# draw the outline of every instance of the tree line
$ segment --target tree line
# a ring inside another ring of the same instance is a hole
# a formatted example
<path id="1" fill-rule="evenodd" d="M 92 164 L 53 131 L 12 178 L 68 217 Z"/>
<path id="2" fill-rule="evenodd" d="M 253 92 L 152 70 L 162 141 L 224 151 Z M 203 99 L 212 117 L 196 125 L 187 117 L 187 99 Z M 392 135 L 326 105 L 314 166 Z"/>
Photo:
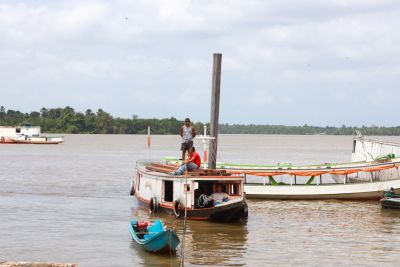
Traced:
<path id="1" fill-rule="evenodd" d="M 136 114 L 129 118 L 115 118 L 107 112 L 101 109 L 95 111 L 88 109 L 84 112 L 79 112 L 68 106 L 64 108 L 43 108 L 38 111 L 33 111 L 29 113 L 25 113 L 11 109 L 7 110 L 4 106 L 0 106 L 0 126 L 15 126 L 29 123 L 36 126 L 41 126 L 42 132 L 53 133 L 71 133 L 75 134 L 80 133 L 103 134 L 146 134 L 148 125 L 151 127 L 152 134 L 177 134 L 180 128 L 183 123 L 183 119 L 170 118 L 158 119 L 153 119 L 139 118 Z M 309 135 L 316 134 L 339 135 L 350 135 L 354 134 L 355 130 L 359 130 L 365 135 L 400 135 L 400 126 L 394 127 L 386 127 L 370 126 L 354 127 L 342 125 L 341 127 L 324 126 L 326 127 L 304 125 L 300 126 L 239 124 L 228 124 L 227 123 L 219 125 L 219 133 L 224 134 L 290 134 Z M 203 128 L 204 123 L 197 121 L 194 125 L 201 133 Z"/>

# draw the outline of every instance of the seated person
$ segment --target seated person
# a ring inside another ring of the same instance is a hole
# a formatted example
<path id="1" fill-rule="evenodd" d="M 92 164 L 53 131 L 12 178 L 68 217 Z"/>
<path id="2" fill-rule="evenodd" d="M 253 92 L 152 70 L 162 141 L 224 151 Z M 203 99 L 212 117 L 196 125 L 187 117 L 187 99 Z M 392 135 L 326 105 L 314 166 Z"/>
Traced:
<path id="1" fill-rule="evenodd" d="M 214 201 L 214 206 L 221 204 L 229 200 L 229 195 L 223 192 L 223 185 L 219 183 L 216 186 L 216 192 L 211 195 L 210 198 L 212 198 Z"/>
<path id="2" fill-rule="evenodd" d="M 195 150 L 195 147 L 192 147 L 191 151 L 189 153 L 189 158 L 183 163 L 181 165 L 175 172 L 170 173 L 170 174 L 175 175 L 182 175 L 186 170 L 191 171 L 198 169 L 201 165 L 201 159 L 199 155 Z"/>

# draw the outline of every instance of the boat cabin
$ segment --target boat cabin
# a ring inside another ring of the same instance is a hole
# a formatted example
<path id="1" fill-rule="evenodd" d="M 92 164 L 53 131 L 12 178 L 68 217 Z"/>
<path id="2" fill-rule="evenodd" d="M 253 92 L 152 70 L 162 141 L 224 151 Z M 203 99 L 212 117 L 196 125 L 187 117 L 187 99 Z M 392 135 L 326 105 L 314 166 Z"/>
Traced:
<path id="1" fill-rule="evenodd" d="M 24 136 L 37 137 L 41 134 L 41 130 L 39 126 L 33 126 L 30 124 L 24 124 L 21 126 L 12 127 L 6 126 L 0 126 L 0 137 L 14 137 Z"/>

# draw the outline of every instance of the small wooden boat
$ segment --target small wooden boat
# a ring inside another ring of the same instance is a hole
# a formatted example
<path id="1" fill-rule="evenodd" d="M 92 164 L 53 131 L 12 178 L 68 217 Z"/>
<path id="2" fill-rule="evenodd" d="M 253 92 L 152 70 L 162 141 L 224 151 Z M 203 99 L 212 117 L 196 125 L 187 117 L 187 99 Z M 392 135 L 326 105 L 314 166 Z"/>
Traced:
<path id="1" fill-rule="evenodd" d="M 150 213 L 156 213 L 161 211 L 173 215 L 177 218 L 184 218 L 186 213 L 187 220 L 197 220 L 227 222 L 237 221 L 248 217 L 248 208 L 244 191 L 243 189 L 244 177 L 240 175 L 234 175 L 228 174 L 224 171 L 208 169 L 199 169 L 194 171 L 188 172 L 187 176 L 170 174 L 180 166 L 173 164 L 165 164 L 153 162 L 137 162 L 135 180 L 131 185 L 131 195 L 133 195 L 138 199 L 140 204 L 148 209 Z M 203 198 L 201 195 L 210 196 L 215 192 L 218 184 L 222 184 L 223 192 L 229 196 L 229 200 L 220 205 L 216 205 L 211 201 L 207 203 L 201 203 Z"/>
<path id="2" fill-rule="evenodd" d="M 178 237 L 174 231 L 165 228 L 161 220 L 156 220 L 147 222 L 143 222 L 135 220 L 131 220 L 129 228 L 133 240 L 140 246 L 144 249 L 149 252 L 165 252 L 176 251 L 177 247 L 180 242 Z"/>
<path id="3" fill-rule="evenodd" d="M 385 193 L 383 198 L 380 200 L 382 208 L 391 208 L 400 209 L 400 194 L 396 194 L 394 191 L 390 191 L 386 193 Z"/>
<path id="4" fill-rule="evenodd" d="M 16 144 L 59 144 L 64 142 L 64 138 L 62 137 L 35 137 L 37 138 L 30 137 L 25 138 L 27 139 L 23 139 L 9 138 L 9 143 Z"/>

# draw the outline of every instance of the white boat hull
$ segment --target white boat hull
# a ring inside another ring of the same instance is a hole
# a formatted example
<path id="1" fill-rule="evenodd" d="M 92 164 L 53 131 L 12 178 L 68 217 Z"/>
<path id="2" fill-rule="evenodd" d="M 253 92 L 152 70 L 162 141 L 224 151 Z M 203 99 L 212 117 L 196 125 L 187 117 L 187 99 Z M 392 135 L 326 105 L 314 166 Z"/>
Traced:
<path id="1" fill-rule="evenodd" d="M 398 192 L 400 189 L 400 179 L 395 180 L 350 184 L 335 184 L 313 185 L 273 185 L 251 184 L 245 184 L 244 188 L 246 194 L 246 198 L 251 199 L 271 199 L 306 200 L 331 199 L 354 200 L 377 200 L 381 198 L 384 191 L 393 188 Z"/>
<path id="2" fill-rule="evenodd" d="M 0 126 L 0 144 L 58 144 L 64 142 L 64 137 L 57 137 L 41 136 L 41 130 L 39 126 L 31 126 L 29 123 L 21 127 L 10 127 Z"/>

